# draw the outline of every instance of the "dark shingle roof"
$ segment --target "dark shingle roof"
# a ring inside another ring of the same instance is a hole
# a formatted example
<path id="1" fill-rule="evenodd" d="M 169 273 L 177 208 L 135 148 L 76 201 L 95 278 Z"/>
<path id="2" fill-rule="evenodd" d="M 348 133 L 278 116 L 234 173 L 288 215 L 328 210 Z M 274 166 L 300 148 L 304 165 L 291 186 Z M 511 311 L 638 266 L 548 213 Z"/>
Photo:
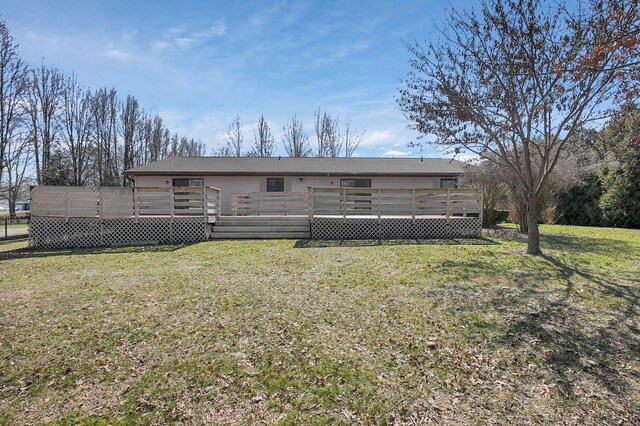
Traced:
<path id="1" fill-rule="evenodd" d="M 435 175 L 447 175 L 464 173 L 466 164 L 457 160 L 438 158 L 363 158 L 359 157 L 345 158 L 324 158 L 312 157 L 306 158 L 274 157 L 270 158 L 248 157 L 169 157 L 169 158 L 126 170 L 124 174 L 131 175 L 258 175 L 270 174 L 291 175 L 412 175 L 416 176 Z"/>

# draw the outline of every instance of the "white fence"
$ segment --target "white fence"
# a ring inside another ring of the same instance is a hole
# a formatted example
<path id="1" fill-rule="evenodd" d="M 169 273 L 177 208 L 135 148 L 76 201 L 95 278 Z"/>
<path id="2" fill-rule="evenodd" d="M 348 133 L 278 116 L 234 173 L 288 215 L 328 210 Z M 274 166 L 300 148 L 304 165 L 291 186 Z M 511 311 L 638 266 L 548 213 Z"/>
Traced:
<path id="1" fill-rule="evenodd" d="M 42 186 L 33 188 L 31 195 L 30 245 L 39 248 L 60 248 L 123 245 L 142 243 L 184 243 L 208 240 L 211 230 L 210 224 L 220 215 L 220 190 L 216 188 L 135 188 L 105 187 L 64 187 Z"/>
<path id="2" fill-rule="evenodd" d="M 209 222 L 220 215 L 220 189 L 212 187 L 170 187 L 166 188 L 152 187 L 136 187 L 134 190 L 134 198 L 135 216 L 163 216 L 178 217 L 190 216 L 203 217 L 205 222 Z"/>
<path id="3" fill-rule="evenodd" d="M 309 214 L 312 222 L 316 216 L 341 217 L 345 219 L 349 217 L 372 216 L 380 218 L 387 217 L 401 217 L 414 219 L 422 217 L 443 217 L 447 219 L 458 217 L 482 217 L 482 199 L 479 191 L 475 189 L 382 189 L 360 188 L 310 188 L 310 204 Z"/>
<path id="4" fill-rule="evenodd" d="M 74 187 L 40 186 L 33 189 L 31 195 L 32 202 L 31 209 L 32 216 L 37 217 L 86 218 L 115 219 L 150 217 L 203 217 L 205 224 L 214 221 L 220 214 L 220 190 L 212 187 L 198 188 L 134 188 L 112 187 Z"/>
<path id="5" fill-rule="evenodd" d="M 420 239 L 443 238 L 475 238 L 481 236 L 482 213 L 482 199 L 479 191 L 472 189 L 383 189 L 361 188 L 310 188 L 310 206 L 309 213 L 312 237 L 318 239 Z"/>
<path id="6" fill-rule="evenodd" d="M 212 224 L 220 214 L 220 190 L 212 187 L 200 188 L 119 188 L 97 187 L 35 187 L 32 192 L 30 239 L 32 246 L 44 248 L 90 247 L 139 243 L 185 243 L 208 239 L 212 230 Z M 232 193 L 232 214 L 236 216 L 293 216 L 308 215 L 313 239 L 404 239 L 477 237 L 481 235 L 482 213 L 482 197 L 476 189 L 383 189 L 361 188 L 310 188 L 308 192 L 252 193 Z"/>

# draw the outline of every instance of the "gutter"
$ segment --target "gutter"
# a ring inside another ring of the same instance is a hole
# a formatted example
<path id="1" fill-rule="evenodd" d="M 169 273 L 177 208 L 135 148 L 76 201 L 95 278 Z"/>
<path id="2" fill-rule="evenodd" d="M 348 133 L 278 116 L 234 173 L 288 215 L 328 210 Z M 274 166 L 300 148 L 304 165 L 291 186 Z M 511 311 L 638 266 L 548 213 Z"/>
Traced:
<path id="1" fill-rule="evenodd" d="M 466 172 L 448 172 L 410 173 L 412 172 L 404 173 L 399 172 L 391 173 L 369 172 L 334 172 L 328 173 L 316 172 L 312 173 L 308 172 L 280 172 L 276 171 L 268 172 L 226 172 L 178 171 L 161 171 L 139 172 L 130 172 L 126 171 L 122 173 L 126 176 L 309 176 L 332 177 L 357 176 L 394 177 L 430 177 L 453 176 L 460 176 Z"/>

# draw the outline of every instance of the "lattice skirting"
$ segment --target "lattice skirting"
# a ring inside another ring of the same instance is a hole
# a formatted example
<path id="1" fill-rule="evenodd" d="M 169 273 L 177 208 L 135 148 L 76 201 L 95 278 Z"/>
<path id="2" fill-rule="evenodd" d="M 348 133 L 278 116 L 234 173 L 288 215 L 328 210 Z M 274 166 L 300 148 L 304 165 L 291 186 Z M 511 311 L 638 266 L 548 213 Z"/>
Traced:
<path id="1" fill-rule="evenodd" d="M 210 233 L 210 225 L 203 223 L 203 219 L 194 217 L 172 218 L 140 218 L 137 223 L 134 218 L 122 219 L 109 219 L 105 220 L 88 218 L 71 218 L 67 221 L 63 218 L 41 217 L 32 217 L 30 224 L 30 245 L 35 248 L 53 249 L 58 248 L 92 247 L 150 243 L 158 243 L 165 244 L 198 242 L 208 240 Z"/>
<path id="2" fill-rule="evenodd" d="M 419 219 L 383 218 L 379 220 L 375 218 L 349 218 L 345 219 L 337 218 L 320 218 L 316 217 L 311 225 L 311 235 L 313 239 L 438 239 L 461 238 L 476 238 L 481 236 L 481 222 L 479 217 L 458 217 L 448 220 L 444 218 L 425 218 Z"/>

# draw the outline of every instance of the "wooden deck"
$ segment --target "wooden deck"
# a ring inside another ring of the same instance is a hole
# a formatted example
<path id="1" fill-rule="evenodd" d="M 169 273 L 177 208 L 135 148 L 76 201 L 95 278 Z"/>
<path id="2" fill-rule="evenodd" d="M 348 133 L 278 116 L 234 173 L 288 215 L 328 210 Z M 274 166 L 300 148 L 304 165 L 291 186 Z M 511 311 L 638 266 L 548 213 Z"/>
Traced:
<path id="1" fill-rule="evenodd" d="M 309 188 L 309 193 L 232 193 L 233 207 L 231 216 L 221 216 L 221 191 L 215 187 L 177 188 L 111 188 L 71 187 L 36 187 L 32 193 L 32 217 L 47 218 L 63 232 L 91 235 L 95 233 L 92 226 L 101 227 L 100 242 L 114 234 L 116 227 L 121 226 L 125 234 L 130 232 L 132 241 L 165 241 L 164 229 L 168 229 L 170 241 L 192 241 L 198 233 L 216 238 L 284 238 L 353 239 L 446 238 L 479 236 L 482 222 L 482 201 L 479 191 L 472 189 L 439 189 Z M 48 236 L 47 223 L 43 222 L 41 231 Z M 151 222 L 157 223 L 158 232 L 152 233 Z M 99 238 L 90 237 L 85 244 L 90 244 Z M 74 224 L 68 226 L 70 218 Z"/>

